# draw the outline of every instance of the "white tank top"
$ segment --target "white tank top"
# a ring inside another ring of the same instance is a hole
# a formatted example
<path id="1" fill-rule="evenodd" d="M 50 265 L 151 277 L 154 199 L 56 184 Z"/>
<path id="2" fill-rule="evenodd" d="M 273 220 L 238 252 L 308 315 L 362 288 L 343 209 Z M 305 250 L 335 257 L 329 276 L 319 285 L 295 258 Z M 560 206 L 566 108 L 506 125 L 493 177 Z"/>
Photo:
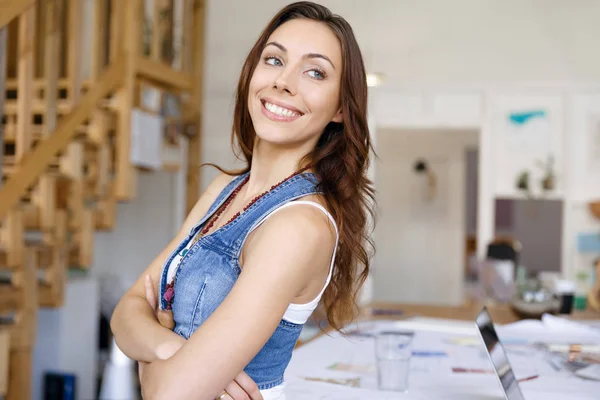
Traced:
<path id="1" fill-rule="evenodd" d="M 252 230 L 257 228 L 271 216 L 281 209 L 294 205 L 308 205 L 316 207 L 326 214 L 335 229 L 336 235 L 336 240 L 334 250 L 331 261 L 328 276 L 322 289 L 318 295 L 310 303 L 298 304 L 291 303 L 284 314 L 283 319 L 289 322 L 297 324 L 304 324 L 316 308 L 331 279 L 339 238 L 339 233 L 337 225 L 331 214 L 321 205 L 315 202 L 298 200 L 289 202 L 272 211 L 259 223 Z M 167 282 L 171 282 L 174 277 L 181 259 L 189 249 L 193 241 L 191 239 L 184 249 L 175 256 L 169 265 L 167 276 Z"/>

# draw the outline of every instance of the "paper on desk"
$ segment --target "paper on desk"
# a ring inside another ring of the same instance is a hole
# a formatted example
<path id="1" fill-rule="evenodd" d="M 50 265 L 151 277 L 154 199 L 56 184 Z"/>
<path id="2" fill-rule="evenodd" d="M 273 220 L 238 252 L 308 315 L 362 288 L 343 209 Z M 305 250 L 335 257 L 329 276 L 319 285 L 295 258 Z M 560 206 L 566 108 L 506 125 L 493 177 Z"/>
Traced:
<path id="1" fill-rule="evenodd" d="M 395 328 L 425 332 L 423 331 L 445 333 L 470 336 L 471 335 L 477 335 L 476 324 L 472 321 L 465 321 L 442 319 L 422 317 L 416 317 L 409 319 L 395 322 Z"/>
<path id="2" fill-rule="evenodd" d="M 581 369 L 580 369 L 575 372 L 576 375 L 583 378 L 588 379 L 600 381 L 600 365 L 596 364 L 593 364 Z"/>
<path id="3" fill-rule="evenodd" d="M 578 322 L 569 320 L 565 318 L 558 317 L 550 314 L 544 314 L 542 317 L 542 323 L 548 328 L 553 330 L 562 332 L 566 333 L 581 334 L 588 334 L 593 335 L 600 336 L 600 330 L 599 330 Z"/>
<path id="4" fill-rule="evenodd" d="M 529 343 L 538 342 L 573 343 L 581 342 L 588 343 L 600 343 L 600 336 L 599 331 L 595 329 L 582 324 L 572 323 L 561 318 L 549 316 L 544 321 L 536 320 L 524 320 L 496 327 L 501 340 L 520 338 L 526 339 Z"/>

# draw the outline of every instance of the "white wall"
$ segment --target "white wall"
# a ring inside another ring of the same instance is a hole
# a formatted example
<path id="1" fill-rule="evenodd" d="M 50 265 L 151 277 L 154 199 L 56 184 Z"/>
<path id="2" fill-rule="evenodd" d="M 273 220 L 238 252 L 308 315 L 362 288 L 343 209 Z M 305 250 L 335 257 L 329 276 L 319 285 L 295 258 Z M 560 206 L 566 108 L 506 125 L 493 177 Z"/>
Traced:
<path id="1" fill-rule="evenodd" d="M 105 232 L 96 232 L 95 237 L 94 259 L 91 271 L 96 276 L 113 275 L 120 277 L 124 286 L 130 286 L 174 236 L 180 225 L 181 217 L 175 213 L 180 209 L 175 205 L 183 199 L 178 187 L 177 174 L 164 172 L 139 173 L 138 191 L 132 202 L 117 204 L 117 221 L 113 230 Z"/>

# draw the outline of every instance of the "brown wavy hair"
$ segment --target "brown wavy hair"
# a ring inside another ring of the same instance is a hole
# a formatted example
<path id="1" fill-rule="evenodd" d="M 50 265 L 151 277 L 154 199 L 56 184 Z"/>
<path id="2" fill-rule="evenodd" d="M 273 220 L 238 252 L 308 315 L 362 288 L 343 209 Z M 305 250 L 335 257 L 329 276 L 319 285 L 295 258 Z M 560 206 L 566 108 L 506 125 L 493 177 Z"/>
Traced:
<path id="1" fill-rule="evenodd" d="M 354 318 L 358 309 L 356 297 L 369 273 L 370 251 L 374 249 L 370 234 L 368 214 L 374 222 L 374 191 L 372 183 L 367 177 L 371 145 L 367 119 L 367 89 L 365 68 L 361 52 L 350 25 L 341 17 L 332 13 L 328 8 L 311 2 L 301 1 L 286 6 L 272 18 L 250 51 L 243 66 L 237 89 L 232 134 L 232 145 L 238 158 L 246 162 L 246 167 L 234 172 L 219 170 L 234 175 L 244 174 L 250 170 L 253 149 L 256 135 L 248 108 L 249 85 L 253 74 L 269 37 L 280 26 L 291 19 L 308 19 L 326 24 L 337 37 L 341 45 L 343 65 L 339 97 L 343 118 L 342 123 L 330 122 L 325 128 L 315 148 L 302 159 L 301 166 L 310 163 L 319 179 L 318 189 L 322 191 L 328 206 L 338 226 L 340 236 L 332 279 L 321 300 L 330 325 L 338 330 L 346 323 Z"/>

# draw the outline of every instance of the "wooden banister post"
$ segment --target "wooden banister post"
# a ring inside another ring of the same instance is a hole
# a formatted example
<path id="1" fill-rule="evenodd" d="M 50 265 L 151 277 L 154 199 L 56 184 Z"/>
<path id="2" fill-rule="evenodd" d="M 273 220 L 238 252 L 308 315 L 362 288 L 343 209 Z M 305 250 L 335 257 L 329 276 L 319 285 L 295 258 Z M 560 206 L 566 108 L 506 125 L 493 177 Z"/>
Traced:
<path id="1" fill-rule="evenodd" d="M 2 120 L 4 111 L 5 83 L 6 78 L 7 36 L 7 28 L 3 26 L 0 30 L 0 120 Z M 0 123 L 0 148 L 4 149 L 4 129 L 3 124 Z M 4 151 L 0 151 L 0 176 L 2 176 L 3 155 Z M 2 186 L 2 182 L 0 179 L 0 189 Z"/>
<path id="2" fill-rule="evenodd" d="M 16 165 L 20 164 L 26 154 L 30 151 L 32 143 L 32 135 L 31 100 L 33 96 L 34 60 L 34 44 L 35 22 L 36 11 L 35 7 L 31 7 L 19 17 L 18 37 L 18 72 L 17 76 L 18 86 L 17 113 L 16 136 L 15 161 Z"/>
<path id="3" fill-rule="evenodd" d="M 125 9 L 125 22 L 123 35 L 125 62 L 125 72 L 123 89 L 119 92 L 119 109 L 116 151 L 116 195 L 118 200 L 130 200 L 137 191 L 137 172 L 130 160 L 131 136 L 131 116 L 135 103 L 135 83 L 139 58 L 141 51 L 141 22 L 143 13 L 143 0 L 129 0 Z M 117 7 L 125 7 L 125 3 L 121 1 Z"/>
<path id="4" fill-rule="evenodd" d="M 190 139 L 188 149 L 188 167 L 186 181 L 186 214 L 188 214 L 196 203 L 199 196 L 200 188 L 200 162 L 201 154 L 203 91 L 204 59 L 205 27 L 206 9 L 205 0 L 194 0 L 193 19 L 193 26 L 195 30 L 192 36 L 192 45 L 190 49 L 193 53 L 193 72 L 195 85 L 193 91 L 193 101 L 197 108 L 199 117 L 197 123 L 195 135 Z"/>

